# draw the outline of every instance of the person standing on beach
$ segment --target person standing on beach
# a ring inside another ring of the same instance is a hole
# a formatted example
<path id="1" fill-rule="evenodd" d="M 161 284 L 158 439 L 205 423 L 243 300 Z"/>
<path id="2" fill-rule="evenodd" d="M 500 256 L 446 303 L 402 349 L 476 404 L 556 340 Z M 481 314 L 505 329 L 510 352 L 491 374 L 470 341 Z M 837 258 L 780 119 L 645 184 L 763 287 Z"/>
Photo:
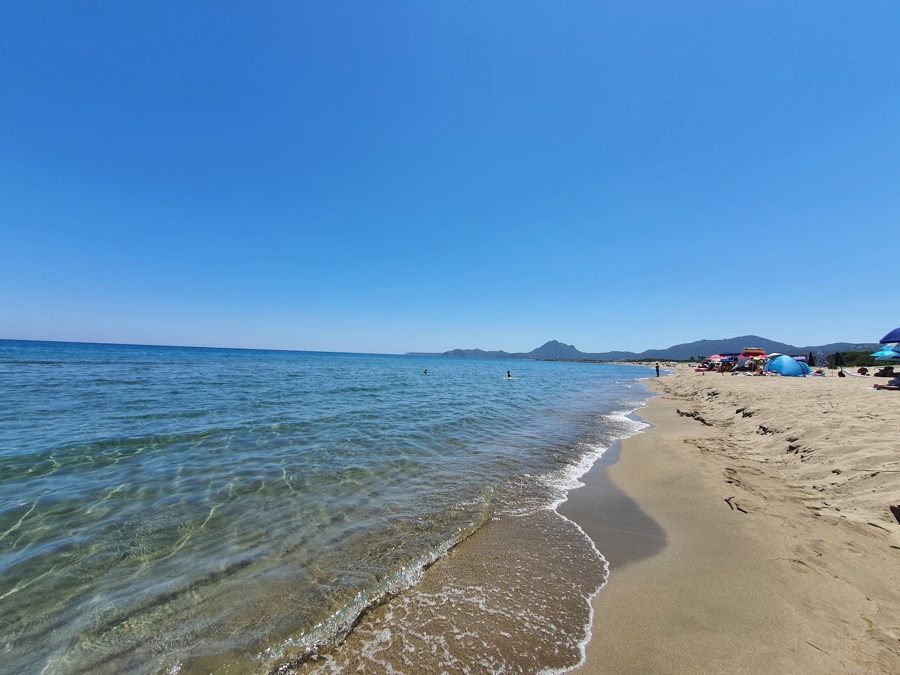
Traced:
<path id="1" fill-rule="evenodd" d="M 659 362 L 656 362 L 655 367 L 656 373 L 656 377 L 659 377 L 660 375 L 660 366 Z"/>

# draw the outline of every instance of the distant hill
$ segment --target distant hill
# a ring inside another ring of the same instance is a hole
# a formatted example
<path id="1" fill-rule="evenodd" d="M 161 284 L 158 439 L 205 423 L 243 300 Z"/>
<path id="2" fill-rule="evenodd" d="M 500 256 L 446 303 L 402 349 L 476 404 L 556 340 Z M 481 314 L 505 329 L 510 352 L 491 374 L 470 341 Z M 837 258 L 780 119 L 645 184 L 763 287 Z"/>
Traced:
<path id="1" fill-rule="evenodd" d="M 822 352 L 826 356 L 838 351 L 873 351 L 881 347 L 875 343 L 848 343 L 844 342 L 821 345 L 799 347 L 751 335 L 718 340 L 702 340 L 676 345 L 663 349 L 653 349 L 638 353 L 626 351 L 613 351 L 598 353 L 584 353 L 572 345 L 552 340 L 528 353 L 510 353 L 503 351 L 487 351 L 480 349 L 456 349 L 441 353 L 415 353 L 419 355 L 476 358 L 556 360 L 578 361 L 671 360 L 687 360 L 707 355 L 739 353 L 746 347 L 760 347 L 768 353 L 775 352 L 797 355 Z"/>

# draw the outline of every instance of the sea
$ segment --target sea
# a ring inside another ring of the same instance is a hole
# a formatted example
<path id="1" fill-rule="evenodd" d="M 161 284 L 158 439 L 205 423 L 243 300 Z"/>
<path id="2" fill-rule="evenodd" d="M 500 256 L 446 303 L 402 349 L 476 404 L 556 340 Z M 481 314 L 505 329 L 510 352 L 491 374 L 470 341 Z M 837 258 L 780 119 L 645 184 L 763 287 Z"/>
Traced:
<path id="1" fill-rule="evenodd" d="M 649 368 L 612 364 L 0 340 L 0 674 L 54 674 L 93 673 L 564 672 L 578 664 L 590 634 L 590 600 L 606 582 L 608 566 L 596 543 L 556 510 L 596 460 L 618 440 L 637 433 L 644 425 L 632 415 L 651 396 L 639 380 L 652 374 Z"/>

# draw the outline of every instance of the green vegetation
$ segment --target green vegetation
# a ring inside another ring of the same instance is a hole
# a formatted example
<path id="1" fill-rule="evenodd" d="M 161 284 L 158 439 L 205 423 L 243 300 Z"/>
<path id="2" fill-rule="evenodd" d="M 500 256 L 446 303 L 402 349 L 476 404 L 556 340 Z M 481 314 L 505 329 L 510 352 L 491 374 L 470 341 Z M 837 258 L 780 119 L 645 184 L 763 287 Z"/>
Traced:
<path id="1" fill-rule="evenodd" d="M 885 364 L 885 362 L 880 362 L 871 357 L 869 352 L 840 352 L 846 368 L 857 368 L 861 366 L 872 367 L 877 367 Z M 835 354 L 828 355 L 828 367 L 833 368 L 834 366 Z"/>

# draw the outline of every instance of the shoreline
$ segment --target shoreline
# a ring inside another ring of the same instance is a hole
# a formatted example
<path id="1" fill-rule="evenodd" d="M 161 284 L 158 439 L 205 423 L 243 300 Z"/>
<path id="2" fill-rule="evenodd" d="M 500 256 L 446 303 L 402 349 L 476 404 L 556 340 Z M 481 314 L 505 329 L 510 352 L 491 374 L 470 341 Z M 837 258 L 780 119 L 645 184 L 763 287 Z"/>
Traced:
<path id="1" fill-rule="evenodd" d="M 666 534 L 659 524 L 644 512 L 635 501 L 610 479 L 609 471 L 619 460 L 623 442 L 633 437 L 617 440 L 592 466 L 580 479 L 584 485 L 569 492 L 567 499 L 555 509 L 562 516 L 576 523 L 592 540 L 613 570 L 658 554 L 663 550 L 667 542 Z M 648 433 L 654 429 L 650 424 L 647 429 L 640 430 L 637 435 Z M 644 421 L 639 413 L 647 408 L 643 408 L 630 414 Z"/>
<path id="2" fill-rule="evenodd" d="M 900 592 L 895 581 L 900 570 L 900 530 L 887 505 L 900 503 L 900 470 L 891 442 L 900 426 L 900 411 L 866 382 L 849 383 L 839 378 L 746 378 L 731 376 L 704 376 L 685 371 L 644 383 L 659 394 L 634 414 L 653 426 L 623 441 L 581 478 L 586 487 L 573 490 L 559 512 L 578 523 L 610 562 L 609 580 L 593 601 L 593 621 L 584 664 L 572 671 L 584 675 L 599 673 L 692 672 L 900 672 Z M 850 467 L 861 462 L 879 470 L 859 477 Z M 862 415 L 869 423 L 853 425 Z"/>
<path id="3" fill-rule="evenodd" d="M 624 393 L 638 380 L 628 380 L 627 387 L 592 429 L 580 428 L 561 448 L 558 468 L 536 476 L 525 474 L 514 488 L 515 499 L 499 503 L 491 518 L 435 560 L 408 588 L 366 609 L 346 636 L 312 655 L 296 654 L 291 646 L 281 651 L 263 672 L 320 673 L 352 672 L 567 672 L 583 661 L 593 613 L 591 601 L 606 581 L 608 564 L 591 537 L 572 519 L 560 513 L 560 507 L 583 482 L 584 476 L 610 455 L 622 435 L 633 434 L 644 425 L 633 417 L 651 394 L 642 388 L 636 396 Z M 617 410 L 626 399 L 632 403 L 626 416 Z"/>

